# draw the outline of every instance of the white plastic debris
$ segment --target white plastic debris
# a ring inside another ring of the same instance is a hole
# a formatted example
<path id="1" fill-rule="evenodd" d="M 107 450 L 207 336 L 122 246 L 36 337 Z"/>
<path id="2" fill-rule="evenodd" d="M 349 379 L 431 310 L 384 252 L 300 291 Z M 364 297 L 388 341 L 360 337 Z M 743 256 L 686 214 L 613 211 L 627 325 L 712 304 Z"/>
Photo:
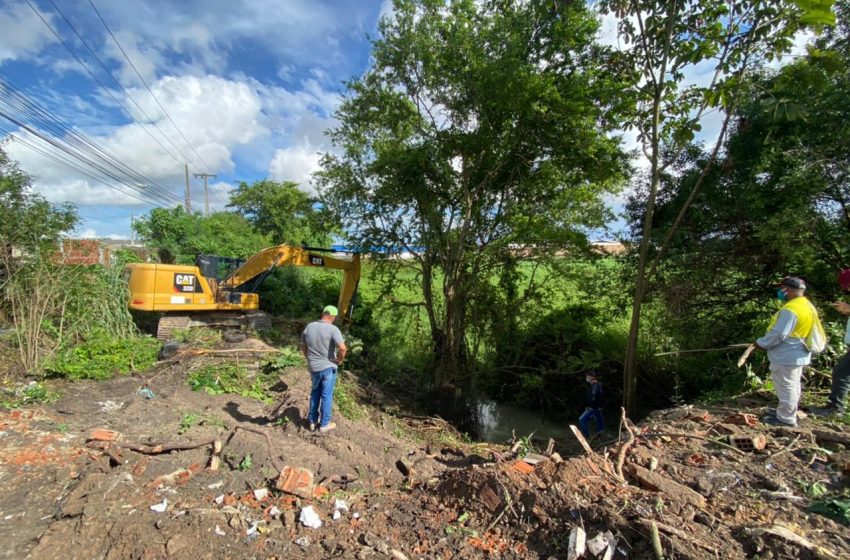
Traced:
<path id="1" fill-rule="evenodd" d="M 246 535 L 250 536 L 257 533 L 258 531 L 259 522 L 254 521 L 252 524 L 246 531 Z"/>
<path id="2" fill-rule="evenodd" d="M 311 542 L 310 538 L 306 536 L 302 536 L 294 541 L 295 543 L 303 548 L 310 546 Z"/>
<path id="3" fill-rule="evenodd" d="M 282 514 L 282 511 L 276 506 L 272 506 L 268 512 L 270 516 L 271 517 L 276 519 L 278 517 Z"/>
<path id="4" fill-rule="evenodd" d="M 96 401 L 96 403 L 100 408 L 102 412 L 113 412 L 119 410 L 124 407 L 124 402 L 118 402 L 110 400 L 104 401 Z"/>
<path id="5" fill-rule="evenodd" d="M 355 519 L 359 519 L 361 516 L 362 515 L 358 512 L 356 512 L 352 514 L 352 518 Z"/>
<path id="6" fill-rule="evenodd" d="M 335 499 L 334 508 L 334 510 L 344 511 L 348 511 L 348 506 L 346 502 L 342 500 L 338 499 Z"/>
<path id="7" fill-rule="evenodd" d="M 267 488 L 260 488 L 254 490 L 253 493 L 256 500 L 260 501 L 267 497 L 269 492 Z"/>
<path id="8" fill-rule="evenodd" d="M 150 506 L 150 510 L 151 510 L 158 513 L 163 513 L 167 510 L 168 504 L 167 498 L 161 502 L 161 503 Z"/>
<path id="9" fill-rule="evenodd" d="M 567 560 L 577 560 L 584 556 L 586 548 L 586 532 L 580 527 L 574 527 L 571 531 L 569 537 L 569 543 L 567 553 Z"/>
<path id="10" fill-rule="evenodd" d="M 215 529 L 214 530 L 216 535 L 221 536 L 226 536 L 226 534 L 223 530 L 222 531 L 218 525 L 215 525 Z"/>
<path id="11" fill-rule="evenodd" d="M 223 494 L 221 494 L 215 498 L 214 501 L 217 505 L 221 505 L 223 503 L 225 495 Z"/>
<path id="12" fill-rule="evenodd" d="M 307 506 L 302 508 L 299 519 L 302 524 L 306 527 L 312 528 L 316 529 L 322 527 L 322 522 L 317 513 L 312 506 Z"/>
<path id="13" fill-rule="evenodd" d="M 208 489 L 216 489 L 221 488 L 224 484 L 224 482 L 225 481 L 221 480 L 217 482 L 207 486 Z"/>

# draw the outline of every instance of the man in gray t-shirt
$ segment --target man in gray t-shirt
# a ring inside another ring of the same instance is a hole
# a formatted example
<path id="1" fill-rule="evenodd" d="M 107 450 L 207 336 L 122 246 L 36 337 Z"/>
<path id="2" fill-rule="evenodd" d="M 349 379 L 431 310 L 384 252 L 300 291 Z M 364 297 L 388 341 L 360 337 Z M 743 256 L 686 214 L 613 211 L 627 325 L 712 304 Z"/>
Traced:
<path id="1" fill-rule="evenodd" d="M 339 312 L 336 307 L 329 305 L 324 308 L 321 319 L 308 324 L 301 336 L 301 349 L 307 361 L 308 368 L 312 377 L 312 387 L 310 399 L 308 418 L 311 430 L 315 430 L 318 425 L 321 433 L 335 429 L 336 423 L 330 422 L 334 387 L 338 367 L 342 362 L 347 350 L 341 331 L 333 324 Z"/>

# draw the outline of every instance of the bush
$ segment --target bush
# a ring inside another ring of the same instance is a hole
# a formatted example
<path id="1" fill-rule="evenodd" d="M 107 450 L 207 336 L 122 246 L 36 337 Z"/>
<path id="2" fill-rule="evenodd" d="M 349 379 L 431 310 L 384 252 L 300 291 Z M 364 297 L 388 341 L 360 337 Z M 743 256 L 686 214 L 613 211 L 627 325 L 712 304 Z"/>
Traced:
<path id="1" fill-rule="evenodd" d="M 193 391 L 203 390 L 210 395 L 231 394 L 236 394 L 269 403 L 273 400 L 267 391 L 272 382 L 269 376 L 257 376 L 252 380 L 248 378 L 245 368 L 232 363 L 206 365 L 194 371 L 189 375 L 188 382 Z"/>
<path id="2" fill-rule="evenodd" d="M 94 379 L 103 380 L 112 378 L 116 374 L 126 375 L 134 371 L 147 369 L 156 361 L 160 348 L 160 343 L 151 337 L 143 336 L 122 338 L 101 330 L 90 332 L 84 341 L 79 344 L 65 348 L 45 364 L 45 370 L 48 374 L 73 379 Z"/>

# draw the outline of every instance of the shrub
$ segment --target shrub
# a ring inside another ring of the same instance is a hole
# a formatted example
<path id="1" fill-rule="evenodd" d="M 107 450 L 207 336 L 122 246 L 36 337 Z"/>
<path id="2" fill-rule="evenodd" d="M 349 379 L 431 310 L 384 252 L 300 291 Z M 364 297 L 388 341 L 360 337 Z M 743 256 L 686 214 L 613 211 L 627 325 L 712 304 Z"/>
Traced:
<path id="1" fill-rule="evenodd" d="M 143 336 L 122 338 L 101 330 L 91 332 L 80 344 L 66 347 L 45 364 L 45 370 L 48 374 L 75 379 L 94 379 L 103 380 L 112 378 L 116 374 L 127 374 L 150 367 L 156 360 L 161 344 L 151 337 Z"/>

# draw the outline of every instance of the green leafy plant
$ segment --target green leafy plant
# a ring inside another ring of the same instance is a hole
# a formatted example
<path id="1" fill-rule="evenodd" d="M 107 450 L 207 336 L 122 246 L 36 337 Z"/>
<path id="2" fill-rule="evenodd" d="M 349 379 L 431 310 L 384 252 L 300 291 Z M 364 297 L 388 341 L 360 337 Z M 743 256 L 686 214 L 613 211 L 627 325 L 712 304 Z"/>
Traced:
<path id="1" fill-rule="evenodd" d="M 128 374 L 134 371 L 147 369 L 154 364 L 160 349 L 160 344 L 157 340 L 147 336 L 136 336 L 128 338 L 120 338 L 102 330 L 91 332 L 81 344 L 65 348 L 45 364 L 45 371 L 50 374 L 71 379 L 92 379 L 103 380 L 112 378 L 116 374 Z"/>
<path id="2" fill-rule="evenodd" d="M 850 526 L 850 499 L 831 498 L 815 501 L 808 509 L 809 512 L 821 514 L 846 526 Z"/>
<path id="3" fill-rule="evenodd" d="M 268 372 L 275 372 L 294 366 L 300 366 L 304 365 L 304 359 L 300 350 L 294 345 L 281 347 L 279 354 L 273 359 L 267 362 L 264 369 Z"/>
<path id="4" fill-rule="evenodd" d="M 49 389 L 42 383 L 33 381 L 28 384 L 20 386 L 14 389 L 4 389 L 4 393 L 9 397 L 0 399 L 0 405 L 9 408 L 15 408 L 39 404 L 48 404 L 54 402 L 59 399 L 60 393 Z"/>
<path id="5" fill-rule="evenodd" d="M 239 464 L 237 468 L 241 471 L 245 471 L 250 470 L 253 466 L 253 460 L 251 454 L 245 456 Z"/>
<path id="6" fill-rule="evenodd" d="M 202 348 L 210 348 L 221 342 L 222 338 L 221 332 L 215 329 L 200 327 L 191 327 L 186 329 L 175 329 L 171 335 L 174 340 L 181 342 L 193 347 Z"/>
<path id="7" fill-rule="evenodd" d="M 236 394 L 269 403 L 273 398 L 266 392 L 271 380 L 259 375 L 252 379 L 248 379 L 245 368 L 231 363 L 214 365 L 206 365 L 194 371 L 189 375 L 188 382 L 193 391 L 203 390 L 211 395 L 230 394 Z"/>

